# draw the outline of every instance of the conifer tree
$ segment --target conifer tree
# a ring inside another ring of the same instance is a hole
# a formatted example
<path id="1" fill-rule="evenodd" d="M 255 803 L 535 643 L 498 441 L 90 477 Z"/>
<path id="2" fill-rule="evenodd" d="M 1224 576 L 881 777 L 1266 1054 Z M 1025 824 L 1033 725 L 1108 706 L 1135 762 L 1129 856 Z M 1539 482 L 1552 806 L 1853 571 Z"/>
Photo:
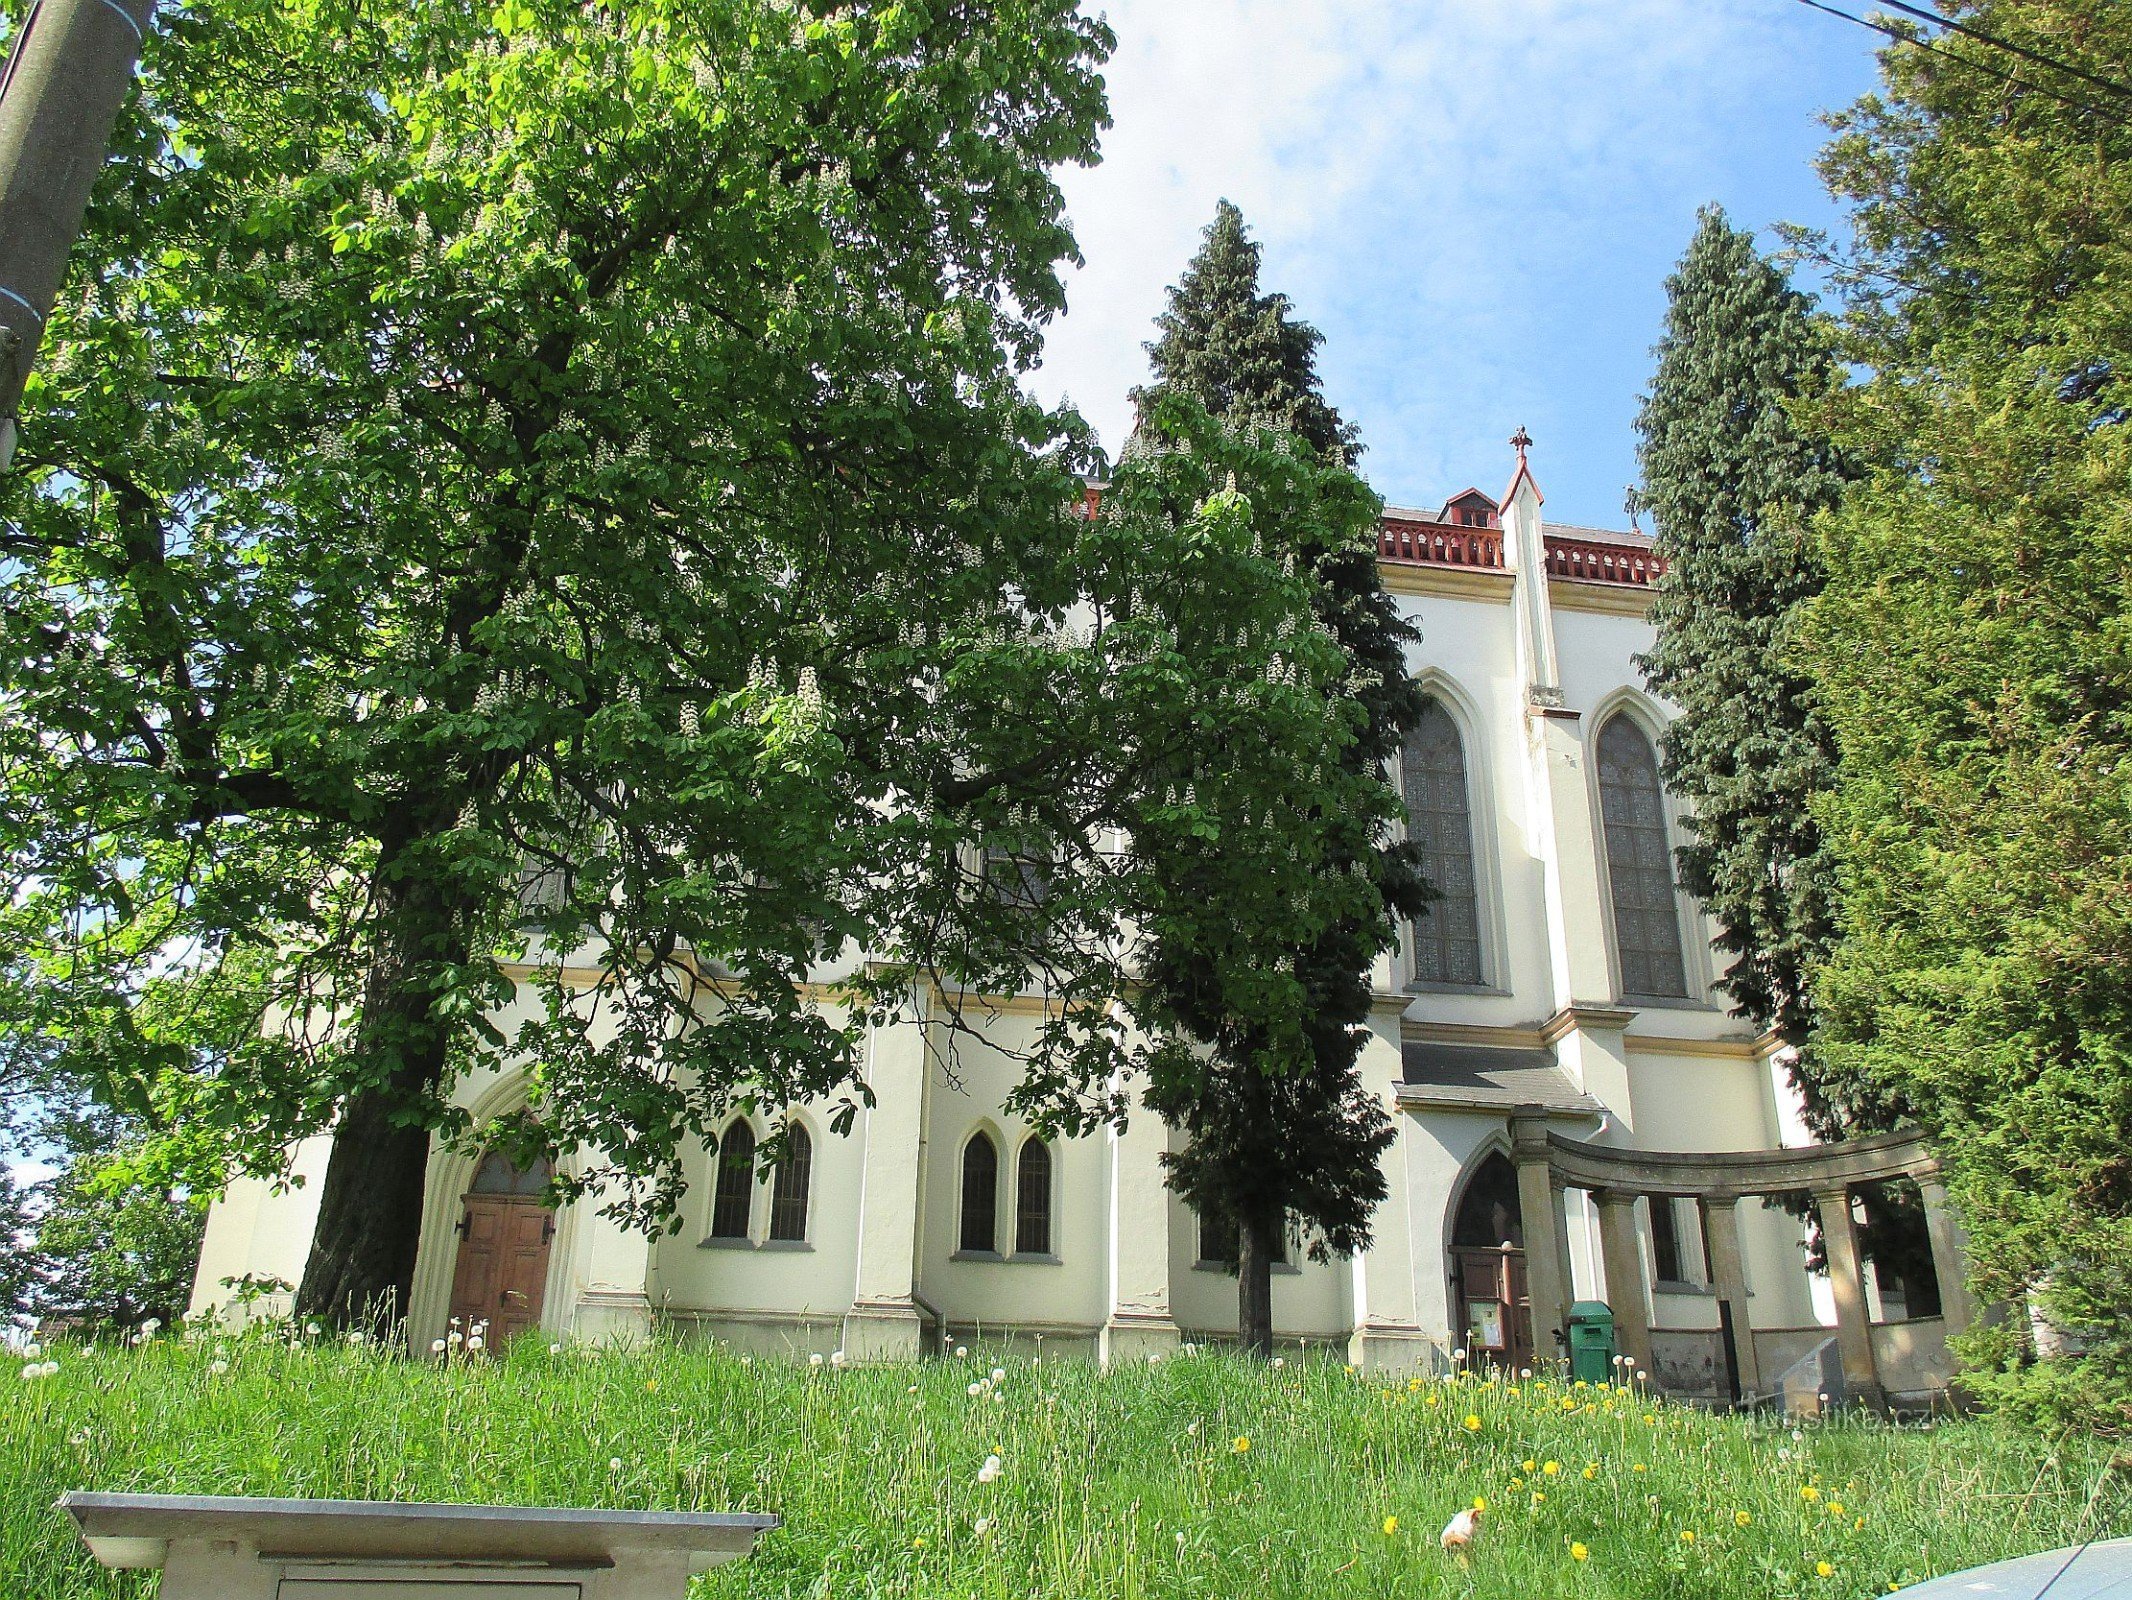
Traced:
<path id="1" fill-rule="evenodd" d="M 1735 957 L 1721 980 L 1739 1013 L 1799 1044 L 1809 1031 L 1806 966 L 1827 943 L 1831 919 L 1830 871 L 1807 802 L 1833 778 L 1834 752 L 1805 675 L 1782 658 L 1785 631 L 1822 580 L 1806 543 L 1806 521 L 1840 496 L 1844 477 L 1832 447 L 1792 418 L 1789 404 L 1828 385 L 1832 369 L 1827 339 L 1814 325 L 1810 302 L 1712 205 L 1667 284 L 1671 302 L 1654 377 L 1637 421 L 1643 482 L 1638 499 L 1651 513 L 1665 569 L 1652 610 L 1657 642 L 1640 663 L 1650 687 L 1682 709 L 1661 744 L 1668 785 L 1687 804 L 1690 841 L 1679 852 L 1680 882 L 1721 920 L 1719 946 Z"/>
<path id="2" fill-rule="evenodd" d="M 1808 301 L 1717 206 L 1708 206 L 1668 286 L 1670 305 L 1653 381 L 1638 418 L 1643 485 L 1637 501 L 1651 512 L 1666 568 L 1652 611 L 1658 640 L 1640 663 L 1651 688 L 1682 708 L 1661 742 L 1667 784 L 1685 803 L 1690 841 L 1678 851 L 1679 882 L 1721 921 L 1717 945 L 1734 957 L 1721 981 L 1739 1013 L 1793 1045 L 1791 1072 L 1808 1125 L 1824 1140 L 1889 1129 L 1909 1118 L 1903 1100 L 1814 1049 L 1809 972 L 1835 939 L 1836 883 L 1811 804 L 1836 782 L 1836 749 L 1808 676 L 1787 654 L 1800 611 L 1824 583 L 1808 539 L 1811 518 L 1839 502 L 1847 478 L 1841 457 L 1807 412 L 1834 380 L 1830 336 Z M 1929 1307 L 1930 1251 L 1916 1197 L 1906 1189 L 1866 1189 L 1865 1254 L 1909 1286 L 1915 1309 Z"/>
<path id="3" fill-rule="evenodd" d="M 1949 33 L 1882 52 L 1880 88 L 1837 117 L 1821 172 L 1851 213 L 1848 246 L 1824 257 L 1845 300 L 1841 353 L 1858 375 L 1830 404 L 1836 439 L 1863 467 L 1837 514 L 1818 523 L 1816 552 L 1829 577 L 1801 622 L 1802 650 L 1841 753 L 1841 782 L 1816 808 L 1841 876 L 1843 937 L 1814 978 L 1820 1049 L 1850 1072 L 1905 1097 L 1933 1137 L 1966 1229 L 1975 1298 L 2029 1313 L 1980 1318 L 1962 1342 L 1968 1392 L 2065 1423 L 2121 1432 L 2132 1411 L 2132 823 L 2125 778 L 2132 765 L 2132 446 L 2126 278 L 2132 271 L 2132 127 L 2106 86 L 2132 57 L 2132 11 L 2096 0 L 1961 0 L 1942 13 L 1991 37 Z"/>
<path id="4" fill-rule="evenodd" d="M 1256 1029 L 1239 1025 L 1207 971 L 1202 930 L 1173 924 L 1152 945 L 1145 976 L 1187 1033 L 1212 1049 L 1212 1065 L 1198 1076 L 1156 1081 L 1146 1103 L 1190 1138 L 1186 1149 L 1166 1157 L 1172 1187 L 1200 1212 L 1236 1230 L 1240 1340 L 1262 1355 L 1271 1349 L 1271 1269 L 1291 1224 L 1310 1230 L 1315 1258 L 1352 1254 L 1369 1243 L 1369 1216 L 1386 1191 L 1378 1161 L 1394 1137 L 1387 1115 L 1355 1070 L 1369 1004 L 1369 967 L 1396 936 L 1397 921 L 1422 912 L 1427 896 L 1411 846 L 1359 827 L 1318 858 L 1316 872 L 1369 885 L 1353 912 L 1292 953 L 1295 974 L 1310 996 L 1307 1052 L 1287 1069 L 1270 1058 Z M 1149 347 L 1155 382 L 1137 394 L 1144 422 L 1166 397 L 1186 394 L 1235 429 L 1286 434 L 1303 451 L 1343 471 L 1358 449 L 1355 432 L 1323 397 L 1314 365 L 1320 332 L 1293 317 L 1287 297 L 1259 290 L 1260 250 L 1246 235 L 1239 208 L 1223 200 Z M 1422 696 L 1406 670 L 1403 651 L 1419 634 L 1397 614 L 1378 577 L 1373 518 L 1344 542 L 1298 539 L 1296 562 L 1318 579 L 1317 621 L 1353 664 L 1347 687 L 1359 736 L 1344 758 L 1357 773 L 1382 771 L 1421 712 Z M 1210 926 L 1227 916 L 1218 898 L 1208 897 L 1202 914 Z"/>

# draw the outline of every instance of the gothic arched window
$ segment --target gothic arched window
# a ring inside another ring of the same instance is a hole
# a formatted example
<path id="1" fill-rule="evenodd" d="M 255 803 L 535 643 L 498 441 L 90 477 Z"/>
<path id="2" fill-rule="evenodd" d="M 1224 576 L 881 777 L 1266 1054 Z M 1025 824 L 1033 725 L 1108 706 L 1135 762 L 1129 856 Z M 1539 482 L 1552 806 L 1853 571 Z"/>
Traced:
<path id="1" fill-rule="evenodd" d="M 1412 925 L 1415 981 L 1476 986 L 1484 982 L 1478 900 L 1465 750 L 1455 722 L 1441 703 L 1432 700 L 1406 742 L 1402 762 L 1402 785 L 1409 816 L 1410 836 L 1421 849 L 1423 875 L 1439 895 Z"/>
<path id="2" fill-rule="evenodd" d="M 722 1239 L 747 1239 L 749 1231 L 754 1174 L 755 1135 L 747 1120 L 736 1118 L 728 1127 L 719 1142 L 710 1237 Z"/>
<path id="3" fill-rule="evenodd" d="M 776 1241 L 796 1242 L 805 1240 L 811 1170 L 811 1137 L 803 1126 L 794 1121 L 787 1129 L 784 1156 L 774 1170 L 768 1239 Z"/>
<path id="4" fill-rule="evenodd" d="M 1686 997 L 1686 989 L 1672 858 L 1668 840 L 1659 770 L 1651 740 L 1628 714 L 1615 714 L 1602 729 L 1598 741 L 1600 795 L 1609 879 L 1623 993 L 1630 996 Z"/>
<path id="5" fill-rule="evenodd" d="M 959 1249 L 968 1252 L 994 1253 L 997 1248 L 996 1220 L 997 1216 L 998 1150 L 989 1135 L 980 1130 L 970 1138 L 963 1152 L 961 1211 Z"/>
<path id="6" fill-rule="evenodd" d="M 1041 1139 L 1031 1138 L 1022 1147 L 1018 1160 L 1015 1250 L 1017 1254 L 1047 1255 L 1051 1253 L 1051 1201 L 1052 1157 L 1048 1147 Z"/>

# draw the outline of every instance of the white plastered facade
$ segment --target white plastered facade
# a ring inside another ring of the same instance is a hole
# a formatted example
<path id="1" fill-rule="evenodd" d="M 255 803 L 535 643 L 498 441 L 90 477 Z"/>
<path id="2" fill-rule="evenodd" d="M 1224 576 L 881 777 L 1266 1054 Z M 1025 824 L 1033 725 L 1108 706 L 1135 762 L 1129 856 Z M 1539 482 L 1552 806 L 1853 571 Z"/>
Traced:
<path id="1" fill-rule="evenodd" d="M 1685 898 L 1679 907 L 1688 996 L 1662 1003 L 1622 995 L 1594 749 L 1607 718 L 1626 714 L 1655 736 L 1671 712 L 1644 693 L 1634 658 L 1651 643 L 1647 586 L 1550 577 L 1540 494 L 1523 465 L 1501 507 L 1501 566 L 1385 560 L 1386 586 L 1422 633 L 1410 665 L 1456 722 L 1465 752 L 1484 983 L 1460 988 L 1414 984 L 1408 949 L 1380 959 L 1361 1070 L 1398 1125 L 1371 1248 L 1357 1259 L 1279 1269 L 1272 1296 L 1278 1338 L 1346 1348 L 1350 1359 L 1376 1370 L 1440 1367 L 1462 1340 L 1449 1262 L 1450 1224 L 1467 1178 L 1491 1150 L 1507 1150 L 1508 1102 L 1442 1092 L 1425 1081 L 1432 1049 L 1541 1060 L 1569 1093 L 1551 1123 L 1559 1133 L 1633 1150 L 1761 1150 L 1801 1140 L 1770 1046 L 1728 1014 L 1716 992 L 1711 923 Z M 813 1142 L 803 1239 L 767 1239 L 768 1187 L 757 1186 L 747 1239 L 710 1239 L 714 1157 L 696 1153 L 680 1232 L 651 1240 L 623 1232 L 583 1202 L 558 1215 L 542 1321 L 554 1338 L 594 1339 L 665 1326 L 758 1350 L 897 1357 L 981 1337 L 1133 1361 L 1235 1328 L 1236 1282 L 1198 1257 L 1197 1219 L 1164 1189 L 1159 1157 L 1171 1135 L 1143 1111 L 1122 1131 L 1052 1145 L 1049 1249 L 1015 1253 L 1018 1155 L 1030 1131 L 1003 1109 L 1016 1075 L 1014 1048 L 1040 1021 L 1033 1001 L 965 1009 L 977 1037 L 900 1021 L 869 1035 L 864 1069 L 876 1102 L 839 1135 L 820 1106 L 795 1107 Z M 195 1310 L 227 1305 L 236 1280 L 300 1277 L 325 1162 L 322 1138 L 295 1152 L 296 1187 L 240 1180 L 212 1208 L 196 1287 Z M 1805 1331 L 1822 1324 L 1804 1268 L 1800 1223 L 1751 1199 L 1739 1211 L 1754 1328 Z M 435 1152 L 409 1329 L 418 1349 L 443 1332 L 471 1157 Z M 998 1253 L 959 1249 L 964 1148 L 982 1128 L 1000 1151 Z M 1647 1212 L 1639 1206 L 1649 1323 L 1657 1331 L 1714 1329 L 1715 1301 L 1702 1283 L 1658 1281 Z M 1572 1191 L 1566 1220 L 1573 1299 L 1607 1297 L 1593 1209 Z M 458 1085 L 457 1100 L 482 1116 L 512 1109 L 516 1074 L 506 1067 Z"/>

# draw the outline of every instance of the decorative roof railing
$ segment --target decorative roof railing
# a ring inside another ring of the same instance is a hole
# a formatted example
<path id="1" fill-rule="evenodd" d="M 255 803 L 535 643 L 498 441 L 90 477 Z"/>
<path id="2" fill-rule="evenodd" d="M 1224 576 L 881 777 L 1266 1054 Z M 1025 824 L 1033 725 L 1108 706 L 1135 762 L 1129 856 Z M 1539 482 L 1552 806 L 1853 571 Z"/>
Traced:
<path id="1" fill-rule="evenodd" d="M 1417 522 L 1385 518 L 1380 525 L 1379 545 L 1381 558 L 1435 565 L 1467 566 L 1500 569 L 1504 566 L 1501 529 Z"/>
<path id="2" fill-rule="evenodd" d="M 1504 569 L 1503 530 L 1387 517 L 1380 522 L 1379 559 L 1424 565 Z M 1664 570 L 1664 563 L 1646 546 L 1547 534 L 1545 541 L 1547 571 L 1554 577 L 1584 582 L 1649 587 Z"/>
<path id="3" fill-rule="evenodd" d="M 1552 576 L 1588 582 L 1649 586 L 1663 572 L 1663 563 L 1647 548 L 1583 539 L 1546 537 L 1546 564 Z"/>

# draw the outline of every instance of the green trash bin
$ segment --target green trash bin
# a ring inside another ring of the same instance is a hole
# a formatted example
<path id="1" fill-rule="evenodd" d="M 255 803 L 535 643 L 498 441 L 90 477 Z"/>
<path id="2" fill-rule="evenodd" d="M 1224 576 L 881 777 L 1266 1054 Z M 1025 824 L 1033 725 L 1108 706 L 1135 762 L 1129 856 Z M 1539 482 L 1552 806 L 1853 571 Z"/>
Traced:
<path id="1" fill-rule="evenodd" d="M 1613 1362 L 1616 1351 L 1613 1313 L 1603 1301 L 1578 1301 L 1571 1307 L 1568 1319 L 1569 1362 L 1571 1379 L 1598 1382 L 1609 1380 L 1613 1372 Z"/>

